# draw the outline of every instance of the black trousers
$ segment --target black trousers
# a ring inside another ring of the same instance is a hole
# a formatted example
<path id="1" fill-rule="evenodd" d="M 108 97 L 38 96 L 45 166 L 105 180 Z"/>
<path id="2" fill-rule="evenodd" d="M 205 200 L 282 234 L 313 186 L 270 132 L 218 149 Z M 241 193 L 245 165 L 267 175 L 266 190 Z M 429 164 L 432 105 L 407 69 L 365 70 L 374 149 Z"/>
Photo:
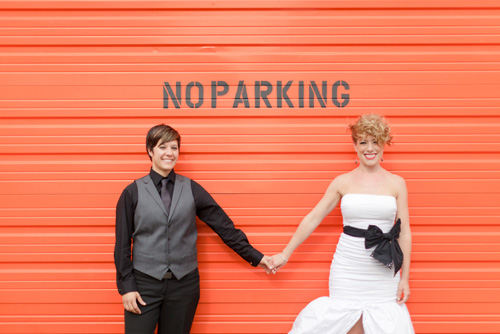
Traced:
<path id="1" fill-rule="evenodd" d="M 196 270 L 187 275 L 180 280 L 174 279 L 164 279 L 160 281 L 141 272 L 134 270 L 134 275 L 138 291 L 144 301 L 148 305 L 144 306 L 137 304 L 141 310 L 142 314 L 134 314 L 125 310 L 125 334 L 153 334 L 158 324 L 158 334 L 189 334 L 200 296 L 199 272 L 197 268 Z"/>

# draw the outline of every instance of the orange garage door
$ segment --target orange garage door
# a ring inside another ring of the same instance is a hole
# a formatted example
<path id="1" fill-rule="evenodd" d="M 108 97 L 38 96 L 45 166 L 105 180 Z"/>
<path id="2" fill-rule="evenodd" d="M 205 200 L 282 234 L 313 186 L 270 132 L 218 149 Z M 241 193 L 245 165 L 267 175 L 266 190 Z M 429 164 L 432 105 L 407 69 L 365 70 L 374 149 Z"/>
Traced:
<path id="1" fill-rule="evenodd" d="M 144 149 L 145 132 L 153 125 L 164 121 L 183 133 L 182 153 L 177 171 L 199 181 L 219 202 L 256 247 L 268 254 L 281 251 L 303 216 L 311 210 L 334 177 L 353 168 L 355 156 L 345 126 L 358 115 L 373 111 L 387 116 L 396 134 L 396 144 L 387 149 L 383 166 L 407 179 L 414 246 L 411 276 L 412 296 L 408 304 L 417 333 L 500 333 L 500 2 L 492 0 L 350 1 L 20 1 L 0 1 L 0 333 L 123 333 L 121 300 L 115 288 L 113 257 L 115 203 L 126 184 L 148 172 L 150 164 Z M 225 246 L 202 222 L 199 241 L 202 296 L 192 333 L 287 333 L 297 313 L 312 299 L 328 294 L 328 271 L 342 223 L 338 207 L 294 255 L 292 261 L 274 277 L 249 266 Z"/>

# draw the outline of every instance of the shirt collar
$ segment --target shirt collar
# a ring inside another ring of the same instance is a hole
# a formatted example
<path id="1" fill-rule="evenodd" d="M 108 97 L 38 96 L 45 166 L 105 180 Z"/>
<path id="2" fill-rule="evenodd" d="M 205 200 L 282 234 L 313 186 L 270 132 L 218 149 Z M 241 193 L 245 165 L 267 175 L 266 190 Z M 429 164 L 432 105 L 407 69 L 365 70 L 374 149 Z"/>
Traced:
<path id="1" fill-rule="evenodd" d="M 154 184 L 157 185 L 161 183 L 161 181 L 164 177 L 155 171 L 151 168 L 150 172 L 150 176 Z M 170 173 L 166 176 L 174 183 L 175 183 L 175 179 L 176 175 L 174 170 L 172 169 Z"/>

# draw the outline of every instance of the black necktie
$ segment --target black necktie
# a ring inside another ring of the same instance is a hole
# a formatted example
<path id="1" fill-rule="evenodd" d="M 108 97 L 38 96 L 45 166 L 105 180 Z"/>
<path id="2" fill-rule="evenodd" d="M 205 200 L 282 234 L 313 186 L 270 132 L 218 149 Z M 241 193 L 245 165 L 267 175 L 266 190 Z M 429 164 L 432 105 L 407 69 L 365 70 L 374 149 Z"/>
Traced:
<path id="1" fill-rule="evenodd" d="M 167 186 L 169 179 L 167 178 L 165 178 L 161 180 L 162 184 L 161 191 L 161 198 L 165 206 L 167 213 L 168 214 L 169 214 L 171 203 L 171 199 Z"/>

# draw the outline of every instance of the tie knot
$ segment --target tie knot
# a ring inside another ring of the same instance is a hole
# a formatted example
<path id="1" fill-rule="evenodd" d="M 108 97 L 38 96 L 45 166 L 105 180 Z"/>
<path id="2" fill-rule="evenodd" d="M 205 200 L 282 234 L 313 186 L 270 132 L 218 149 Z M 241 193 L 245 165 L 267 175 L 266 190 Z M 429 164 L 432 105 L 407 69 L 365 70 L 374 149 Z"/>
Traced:
<path id="1" fill-rule="evenodd" d="M 169 180 L 168 176 L 167 178 L 164 178 L 161 180 L 162 186 L 166 186 L 168 184 Z"/>

